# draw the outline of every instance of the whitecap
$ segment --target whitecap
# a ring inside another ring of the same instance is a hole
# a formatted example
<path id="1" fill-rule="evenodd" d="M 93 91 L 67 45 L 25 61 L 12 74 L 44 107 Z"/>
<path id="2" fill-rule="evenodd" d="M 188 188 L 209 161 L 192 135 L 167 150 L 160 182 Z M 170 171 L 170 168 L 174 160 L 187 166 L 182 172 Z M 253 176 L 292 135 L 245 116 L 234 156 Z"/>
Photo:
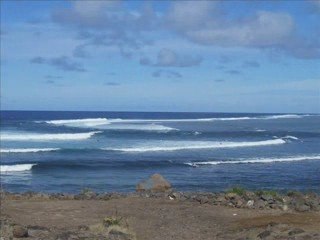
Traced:
<path id="1" fill-rule="evenodd" d="M 0 152 L 3 153 L 34 153 L 39 152 L 56 151 L 60 149 L 58 148 L 12 148 L 10 149 L 0 149 Z"/>
<path id="2" fill-rule="evenodd" d="M 163 141 L 156 143 L 153 145 L 149 145 L 119 148 L 103 148 L 103 150 L 115 151 L 130 152 L 142 152 L 165 151 L 189 150 L 202 149 L 213 149 L 228 148 L 251 147 L 255 147 L 273 145 L 277 145 L 287 143 L 282 139 L 272 139 L 274 140 L 269 140 L 250 142 L 227 142 L 201 141 Z"/>
<path id="3" fill-rule="evenodd" d="M 294 136 L 287 135 L 287 136 L 281 138 L 286 139 L 298 140 L 300 139 Z"/>
<path id="4" fill-rule="evenodd" d="M 15 165 L 1 165 L 0 167 L 0 171 L 1 173 L 12 172 L 16 172 L 29 171 L 33 168 L 32 167 L 36 165 L 37 164 L 19 164 Z"/>
<path id="5" fill-rule="evenodd" d="M 1 140 L 4 141 L 46 141 L 57 140 L 61 141 L 70 140 L 83 140 L 88 139 L 97 133 L 101 133 L 98 131 L 94 131 L 96 132 L 76 133 L 58 133 L 54 134 L 44 133 L 33 133 L 23 132 L 1 133 Z"/>
<path id="6" fill-rule="evenodd" d="M 216 161 L 196 162 L 192 162 L 184 163 L 187 165 L 195 167 L 198 167 L 202 165 L 211 165 L 230 164 L 241 164 L 260 163 L 266 163 L 285 162 L 299 161 L 310 160 L 320 160 L 320 155 L 314 155 L 310 156 L 293 156 L 289 157 L 271 158 L 265 158 L 245 159 L 240 160 L 222 161 Z"/>
<path id="7" fill-rule="evenodd" d="M 75 119 L 59 120 L 55 120 L 45 121 L 46 123 L 56 125 L 61 125 L 77 127 L 93 127 L 101 125 L 110 124 L 110 122 L 105 118 L 89 118 L 85 119 Z"/>

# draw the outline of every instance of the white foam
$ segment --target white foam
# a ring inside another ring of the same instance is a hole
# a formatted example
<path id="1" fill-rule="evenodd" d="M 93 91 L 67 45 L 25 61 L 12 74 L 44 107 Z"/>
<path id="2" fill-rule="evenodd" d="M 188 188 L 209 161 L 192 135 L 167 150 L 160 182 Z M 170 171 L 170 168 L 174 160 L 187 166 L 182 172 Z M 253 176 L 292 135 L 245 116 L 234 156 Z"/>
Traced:
<path id="1" fill-rule="evenodd" d="M 294 136 L 286 135 L 288 136 L 283 137 L 283 139 L 289 139 L 298 140 L 300 139 Z"/>
<path id="2" fill-rule="evenodd" d="M 30 171 L 34 165 L 37 165 L 35 164 L 19 164 L 15 165 L 1 165 L 0 167 L 0 171 L 1 173 L 10 172 L 17 172 L 26 171 Z"/>
<path id="3" fill-rule="evenodd" d="M 124 130 L 157 131 L 166 131 L 177 130 L 177 129 L 156 124 L 152 123 L 157 121 L 151 120 L 133 120 L 135 119 L 129 120 L 118 119 L 96 118 L 93 119 L 78 119 L 62 120 L 58 120 L 46 121 L 46 123 L 60 126 L 60 125 L 72 127 L 87 128 L 103 129 L 120 130 Z M 139 123 L 143 123 L 145 122 L 149 122 L 149 124 L 136 124 Z"/>
<path id="4" fill-rule="evenodd" d="M 0 152 L 3 153 L 32 153 L 39 152 L 56 151 L 60 149 L 58 148 L 17 148 L 15 149 L 0 149 Z"/>
<path id="5" fill-rule="evenodd" d="M 128 152 L 141 152 L 164 151 L 174 151 L 181 150 L 204 149 L 210 149 L 229 148 L 250 147 L 254 147 L 272 145 L 277 145 L 287 143 L 282 139 L 274 139 L 270 140 L 251 142 L 222 142 L 200 141 L 177 141 L 179 142 L 171 141 L 162 141 L 158 142 L 153 145 L 145 146 L 141 146 L 121 148 L 103 148 L 103 150 L 119 151 Z"/>
<path id="6" fill-rule="evenodd" d="M 246 116 L 242 117 L 225 117 L 207 118 L 185 119 L 123 119 L 119 118 L 115 119 L 99 118 L 75 119 L 56 120 L 44 121 L 49 124 L 60 125 L 74 127 L 97 127 L 117 123 L 137 123 L 170 122 L 200 122 L 223 121 L 228 121 L 251 120 L 268 120 L 272 119 L 295 118 L 299 118 L 310 115 L 285 114 L 284 114 L 282 115 L 273 115 L 250 117 Z"/>
<path id="7" fill-rule="evenodd" d="M 116 130 L 128 130 L 145 131 L 155 131 L 166 132 L 171 131 L 178 130 L 178 129 L 161 125 L 157 124 L 110 124 L 112 125 L 108 125 L 99 127 L 99 129 Z"/>
<path id="8" fill-rule="evenodd" d="M 62 120 L 58 120 L 44 121 L 49 124 L 60 125 L 72 126 L 85 127 L 91 127 L 108 124 L 111 123 L 105 118 L 90 118 L 86 119 L 76 119 Z"/>
<path id="9" fill-rule="evenodd" d="M 108 122 L 111 123 L 120 123 L 131 122 L 131 123 L 138 122 L 136 123 L 143 122 L 200 122 L 221 121 L 229 121 L 250 120 L 266 120 L 273 119 L 294 118 L 301 118 L 306 116 L 310 116 L 311 115 L 306 115 L 288 114 L 284 114 L 282 115 L 278 115 L 262 116 L 250 117 L 246 116 L 242 117 L 227 117 L 207 118 L 187 119 L 109 119 Z"/>
<path id="10" fill-rule="evenodd" d="M 283 115 L 275 115 L 269 116 L 265 116 L 261 119 L 278 119 L 293 118 L 301 118 L 306 116 L 310 116 L 309 115 L 305 115 L 289 114 L 285 114 Z"/>
<path id="11" fill-rule="evenodd" d="M 88 139 L 97 133 L 101 133 L 98 131 L 94 131 L 96 132 L 76 133 L 63 133 L 51 134 L 31 133 L 23 132 L 17 133 L 19 132 L 11 133 L 1 133 L 1 140 L 4 141 L 46 141 L 57 140 L 61 141 L 70 140 L 83 140 Z"/>
<path id="12" fill-rule="evenodd" d="M 239 164 L 258 163 L 265 163 L 284 162 L 300 161 L 309 160 L 320 160 L 320 155 L 315 155 L 313 156 L 296 156 L 292 157 L 276 158 L 267 158 L 247 159 L 230 161 L 213 161 L 201 162 L 185 163 L 185 164 L 190 166 L 197 167 L 203 165 L 211 165 L 230 164 Z"/>

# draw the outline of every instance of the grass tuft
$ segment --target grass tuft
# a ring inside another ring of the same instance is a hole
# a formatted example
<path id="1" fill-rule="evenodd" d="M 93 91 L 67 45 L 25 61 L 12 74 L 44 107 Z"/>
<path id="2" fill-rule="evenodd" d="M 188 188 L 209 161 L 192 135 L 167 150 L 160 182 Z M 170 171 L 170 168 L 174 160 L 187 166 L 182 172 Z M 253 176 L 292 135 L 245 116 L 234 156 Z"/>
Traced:
<path id="1" fill-rule="evenodd" d="M 227 190 L 227 193 L 232 193 L 236 194 L 240 196 L 243 196 L 244 195 L 246 191 L 243 187 L 237 186 L 236 187 L 232 187 L 232 188 Z"/>

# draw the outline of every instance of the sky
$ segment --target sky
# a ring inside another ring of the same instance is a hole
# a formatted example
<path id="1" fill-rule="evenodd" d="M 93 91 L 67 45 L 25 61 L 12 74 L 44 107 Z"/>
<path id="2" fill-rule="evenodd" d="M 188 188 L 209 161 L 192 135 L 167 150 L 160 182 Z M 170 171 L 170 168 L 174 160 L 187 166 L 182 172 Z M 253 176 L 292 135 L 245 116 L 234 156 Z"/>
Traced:
<path id="1" fill-rule="evenodd" d="M 210 112 L 320 113 L 320 0 L 272 1 L 125 1 L 116 0 L 112 1 L 22 1 L 2 0 L 1 8 L 1 110 L 70 110 L 93 111 L 161 111 Z"/>

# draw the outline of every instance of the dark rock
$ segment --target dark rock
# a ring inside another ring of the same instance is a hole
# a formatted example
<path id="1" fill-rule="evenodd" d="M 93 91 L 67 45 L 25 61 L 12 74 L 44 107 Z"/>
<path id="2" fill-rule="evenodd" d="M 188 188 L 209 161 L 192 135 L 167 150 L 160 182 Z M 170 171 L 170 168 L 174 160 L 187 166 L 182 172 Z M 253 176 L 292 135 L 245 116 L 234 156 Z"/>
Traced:
<path id="1" fill-rule="evenodd" d="M 28 237 L 28 230 L 26 228 L 19 225 L 15 225 L 14 227 L 13 225 L 13 231 L 12 229 L 13 237 L 17 238 L 21 238 Z"/>
<path id="2" fill-rule="evenodd" d="M 149 179 L 142 181 L 136 185 L 136 191 L 141 192 L 146 191 L 159 192 L 163 192 L 167 191 L 171 189 L 171 184 L 159 174 L 153 174 Z"/>
<path id="3" fill-rule="evenodd" d="M 263 194 L 263 196 L 262 194 L 260 198 L 263 200 L 268 202 L 269 203 L 270 203 L 274 202 L 274 197 L 271 195 L 267 194 Z"/>
<path id="4" fill-rule="evenodd" d="M 204 204 L 209 202 L 209 200 L 207 196 L 199 196 L 198 198 L 197 196 L 197 200 L 200 204 Z"/>
<path id="5" fill-rule="evenodd" d="M 107 239 L 114 240 L 129 240 L 133 239 L 131 235 L 122 231 L 116 229 L 112 229 L 112 231 L 111 229 L 108 236 L 109 238 Z"/>
<path id="6" fill-rule="evenodd" d="M 304 230 L 299 228 L 296 228 L 288 232 L 289 237 L 290 236 L 303 233 L 306 232 Z"/>
<path id="7" fill-rule="evenodd" d="M 266 230 L 262 232 L 257 235 L 258 238 L 263 239 L 264 239 L 271 235 L 271 231 L 267 230 Z"/>

